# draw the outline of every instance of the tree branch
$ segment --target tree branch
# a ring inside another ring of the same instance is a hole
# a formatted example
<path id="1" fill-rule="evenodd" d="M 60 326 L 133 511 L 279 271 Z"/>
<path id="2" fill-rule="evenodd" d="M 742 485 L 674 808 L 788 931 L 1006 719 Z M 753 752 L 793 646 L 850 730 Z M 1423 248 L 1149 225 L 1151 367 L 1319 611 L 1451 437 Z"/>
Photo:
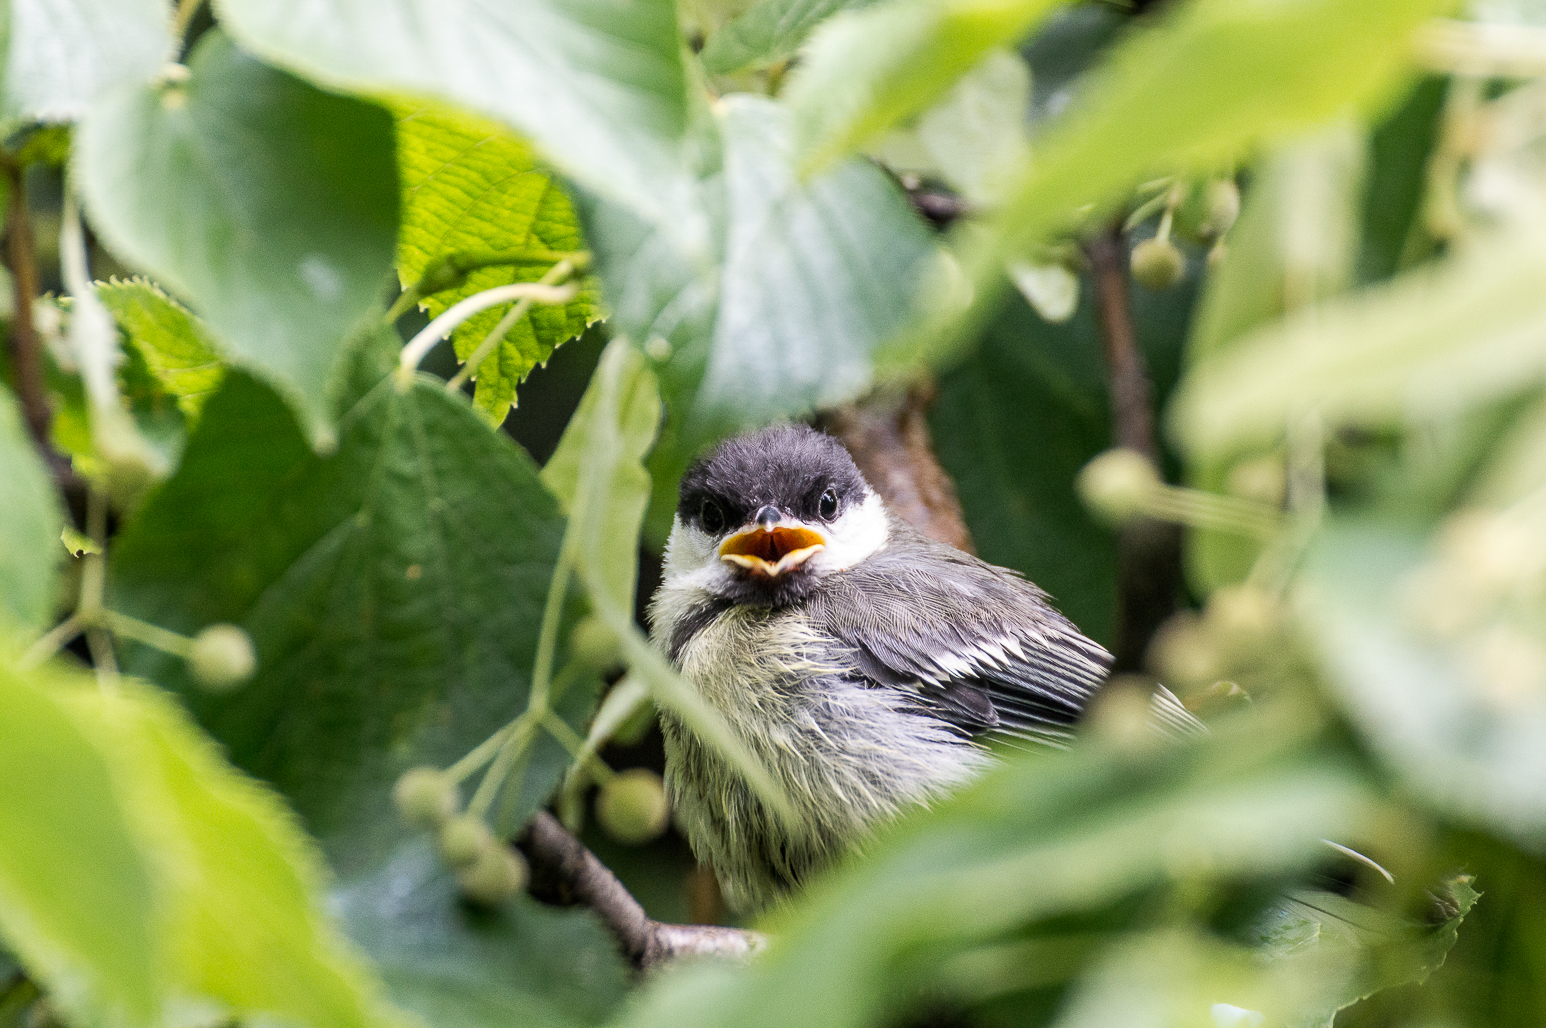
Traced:
<path id="1" fill-rule="evenodd" d="M 1152 391 L 1131 315 L 1127 250 L 1119 222 L 1115 222 L 1087 242 L 1086 251 L 1091 266 L 1108 381 L 1114 445 L 1137 450 L 1159 466 L 1159 454 L 1155 436 Z M 1179 527 L 1147 518 L 1137 518 L 1122 527 L 1118 542 L 1118 613 L 1113 672 L 1135 672 L 1143 669 L 1146 651 L 1157 627 L 1175 611 L 1175 599 L 1181 580 Z"/>
<path id="2" fill-rule="evenodd" d="M 540 898 L 566 904 L 582 904 L 594 910 L 617 940 L 625 956 L 635 968 L 643 970 L 685 955 L 712 955 L 744 958 L 765 948 L 766 938 L 759 933 L 717 926 L 667 924 L 649 918 L 643 908 L 604 864 L 546 811 L 538 811 L 516 842 L 533 870 L 532 893 Z"/>
<path id="3" fill-rule="evenodd" d="M 4 236 L 4 260 L 12 278 L 14 311 L 8 343 L 15 388 L 27 426 L 37 448 L 57 477 L 71 478 L 68 462 L 54 450 L 50 438 L 52 411 L 48 399 L 39 336 L 34 320 L 34 308 L 39 292 L 34 243 L 29 219 L 23 169 L 11 160 L 0 158 L 0 168 L 6 177 L 7 195 Z"/>
<path id="4" fill-rule="evenodd" d="M 866 479 L 894 513 L 926 535 L 968 552 L 975 552 L 970 532 L 965 522 L 953 481 L 940 465 L 935 454 L 926 414 L 938 392 L 933 382 L 919 383 L 903 388 L 881 388 L 859 402 L 821 413 L 819 421 L 822 428 L 842 441 Z"/>

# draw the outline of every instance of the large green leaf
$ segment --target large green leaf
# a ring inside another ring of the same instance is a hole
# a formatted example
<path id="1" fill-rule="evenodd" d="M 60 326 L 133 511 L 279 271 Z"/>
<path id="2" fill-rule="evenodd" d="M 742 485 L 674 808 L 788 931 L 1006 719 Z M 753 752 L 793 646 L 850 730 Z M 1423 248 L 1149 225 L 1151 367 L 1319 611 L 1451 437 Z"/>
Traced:
<path id="1" fill-rule="evenodd" d="M 105 90 L 124 82 L 144 82 L 160 71 L 173 52 L 168 5 L 160 0 L 9 0 L 1 15 L 0 40 L 6 49 L 3 85 L 0 89 L 0 118 L 7 122 L 31 120 L 68 121 L 82 116 L 91 102 Z"/>
<path id="2" fill-rule="evenodd" d="M 6 945 L 66 1011 L 84 1018 L 109 1018 L 143 1026 L 154 1018 L 160 998 L 153 930 L 155 911 L 151 872 L 116 796 L 113 770 L 59 701 L 57 675 L 47 671 L 20 676 L 8 654 L 0 666 L 0 720 L 5 726 L 5 744 L 0 747 L 0 926 Z"/>
<path id="3" fill-rule="evenodd" d="M 130 664 L 178 690 L 238 763 L 281 788 L 321 840 L 349 888 L 371 891 L 403 850 L 417 847 L 389 800 L 392 783 L 406 767 L 423 763 L 446 766 L 525 708 L 541 615 L 563 522 L 530 461 L 503 436 L 490 433 L 463 399 L 426 378 L 402 393 L 385 379 L 386 363 L 363 357 L 337 452 L 323 459 L 311 452 L 279 398 L 246 375 L 234 372 L 206 407 L 177 474 L 149 499 L 118 540 L 112 567 L 114 607 L 186 631 L 213 620 L 239 621 L 253 636 L 259 656 L 258 676 L 232 696 L 209 697 L 188 681 L 180 662 L 142 650 L 129 654 Z M 508 985 L 492 979 L 481 992 L 478 973 L 448 954 L 445 991 L 394 987 L 394 996 L 434 1021 L 443 1003 L 485 1012 L 488 1024 L 509 1024 Z M 349 908 L 346 927 L 367 950 L 403 945 L 419 927 L 391 890 Z M 555 788 L 569 761 L 556 741 L 541 734 L 532 745 L 511 816 L 522 821 Z M 456 946 L 483 953 L 508 936 L 504 923 L 446 914 L 444 923 L 468 934 Z M 571 684 L 558 711 L 580 731 L 594 682 Z M 524 976 L 548 996 L 566 990 L 563 978 Z M 373 927 L 354 924 L 355 913 L 372 918 Z M 379 930 L 383 918 L 400 918 L 391 930 Z M 451 904 L 453 890 L 446 884 L 439 900 Z M 610 950 L 586 960 L 613 960 Z"/>
<path id="4" fill-rule="evenodd" d="M 714 110 L 723 142 L 723 170 L 701 183 L 703 209 L 715 217 L 719 261 L 707 261 L 680 247 L 672 234 L 657 230 L 617 206 L 601 204 L 589 210 L 587 233 L 596 251 L 616 329 L 665 359 L 659 369 L 667 399 L 678 419 L 678 444 L 687 451 L 718 431 L 798 414 L 855 397 L 871 384 L 877 352 L 921 307 L 920 284 L 936 252 L 925 228 L 878 169 L 853 161 L 802 185 L 791 164 L 787 115 L 780 106 L 755 97 L 725 97 Z"/>
<path id="5" fill-rule="evenodd" d="M 1332 685 L 1354 722 L 1399 775 L 1403 785 L 1459 821 L 1484 825 L 1539 852 L 1546 847 L 1546 697 L 1540 690 L 1539 669 L 1494 657 L 1485 634 L 1448 639 L 1423 630 L 1412 611 L 1459 598 L 1417 594 L 1416 576 L 1424 555 L 1420 539 L 1387 522 L 1342 523 L 1325 532 L 1310 555 L 1302 613 L 1310 642 L 1321 657 Z M 1499 621 L 1493 635 L 1524 632 L 1526 653 L 1541 651 L 1539 622 L 1528 618 L 1526 626 L 1511 629 Z"/>
<path id="6" fill-rule="evenodd" d="M 96 283 L 96 293 L 160 387 L 177 398 L 178 405 L 185 414 L 197 415 L 207 397 L 218 387 L 223 375 L 223 368 L 214 338 L 205 324 L 151 282 L 136 280 Z"/>
<path id="7" fill-rule="evenodd" d="M 50 477 L 21 421 L 17 407 L 9 391 L 0 385 L 0 481 L 6 484 L 0 499 L 0 623 L 9 622 L 15 627 L 39 632 L 52 613 L 57 569 L 65 554 L 59 538 L 63 518 Z"/>
<path id="8" fill-rule="evenodd" d="M 19 674 L 8 660 L 0 670 L 0 707 L 11 737 L 0 755 L 0 905 L 8 943 L 63 1010 L 94 1023 L 164 1024 L 197 1012 L 199 1017 L 279 1018 L 309 1027 L 382 1025 L 393 1020 L 375 985 L 319 905 L 320 862 L 278 797 L 233 770 L 166 695 L 126 679 L 106 689 L 85 675 L 50 666 Z"/>
<path id="9" fill-rule="evenodd" d="M 820 168 L 862 147 L 887 129 L 928 107 L 993 49 L 1015 43 L 1062 0 L 896 0 L 890 3 L 835 17 L 811 40 L 806 58 L 784 94 L 794 113 L 796 145 L 802 168 Z"/>
<path id="10" fill-rule="evenodd" d="M 193 55 L 187 82 L 120 88 L 97 104 L 78 130 L 75 166 L 93 223 L 114 250 L 190 301 L 233 359 L 269 377 L 298 404 L 314 442 L 330 444 L 335 436 L 328 417 L 330 390 L 337 388 L 337 358 L 345 339 L 377 310 L 382 285 L 391 268 L 398 202 L 390 118 L 385 112 L 356 100 L 327 94 L 243 55 L 217 30 L 204 36 Z"/>
<path id="11" fill-rule="evenodd" d="M 436 259 L 455 252 L 532 250 L 577 251 L 584 247 L 578 221 L 567 196 L 525 141 L 506 129 L 476 117 L 440 107 L 424 106 L 400 109 L 397 126 L 398 156 L 403 194 L 403 216 L 398 241 L 397 268 L 405 286 L 415 282 Z M 496 426 L 515 403 L 517 388 L 534 367 L 545 362 L 556 346 L 577 335 L 601 316 L 595 286 L 588 281 L 582 293 L 565 305 L 536 306 L 505 334 L 504 340 L 477 369 L 474 406 Z M 457 288 L 434 293 L 425 304 L 433 317 L 468 295 L 506 283 L 538 281 L 553 265 L 552 260 L 477 269 Z M 458 326 L 453 336 L 457 356 L 465 361 L 508 310 L 508 305 L 486 310 Z"/>
<path id="12" fill-rule="evenodd" d="M 1214 460 L 1279 437 L 1291 414 L 1315 409 L 1329 424 L 1379 427 L 1455 412 L 1479 401 L 1518 393 L 1546 377 L 1546 306 L 1541 303 L 1538 283 L 1546 272 L 1546 247 L 1534 229 L 1495 232 L 1451 258 L 1263 328 L 1193 370 L 1170 412 L 1173 434 L 1197 459 Z"/>
<path id="13" fill-rule="evenodd" d="M 1309 746 L 1295 722 L 1303 713 L 1281 711 L 1231 727 L 1185 749 L 1115 753 L 1090 744 L 1056 755 L 1015 755 L 968 790 L 908 820 L 842 873 L 827 879 L 777 918 L 778 943 L 752 966 L 715 972 L 688 970 L 652 982 L 626 1022 L 629 1026 L 821 1024 L 838 1028 L 889 1022 L 916 997 L 943 997 L 956 1009 L 1001 996 L 1010 1010 L 1031 1011 L 1032 990 L 1059 986 L 1089 963 L 1093 948 L 1125 937 L 1130 920 L 1173 908 L 1188 886 L 1291 872 L 1317 860 L 1323 836 L 1351 839 L 1388 815 L 1344 757 Z"/>
<path id="14" fill-rule="evenodd" d="M 689 236 L 701 236 L 704 225 L 680 223 L 689 184 L 683 176 L 689 109 L 675 6 L 670 0 L 646 0 L 621 6 L 601 0 L 524 0 L 506 4 L 491 0 L 345 0 L 320 6 L 305 0 L 222 0 L 222 23 L 252 51 L 322 82 L 374 94 L 416 93 L 439 97 L 495 117 L 531 138 L 566 174 L 658 223 L 676 223 Z"/>
<path id="15" fill-rule="evenodd" d="M 616 944 L 587 909 L 553 910 L 521 894 L 493 910 L 476 910 L 457 901 L 455 882 L 426 843 L 406 847 L 376 873 L 345 883 L 336 894 L 337 909 L 358 941 L 370 952 L 395 1001 L 417 1012 L 427 1024 L 442 1026 L 562 1026 L 599 1023 L 618 1006 L 626 983 L 624 966 L 616 956 Z"/>
<path id="16" fill-rule="evenodd" d="M 706 68 L 714 73 L 730 73 L 746 67 L 772 64 L 791 57 L 814 28 L 827 18 L 840 11 L 867 6 L 875 0 L 760 0 L 748 10 L 721 28 L 710 37 L 700 56 Z"/>

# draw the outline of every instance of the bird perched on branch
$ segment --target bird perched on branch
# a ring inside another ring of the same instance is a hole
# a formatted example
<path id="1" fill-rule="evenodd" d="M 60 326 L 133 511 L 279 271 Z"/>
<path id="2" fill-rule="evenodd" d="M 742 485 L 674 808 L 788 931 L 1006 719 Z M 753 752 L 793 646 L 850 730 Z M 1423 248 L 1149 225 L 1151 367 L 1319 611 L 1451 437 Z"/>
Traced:
<path id="1" fill-rule="evenodd" d="M 691 467 L 682 480 L 678 510 L 666 551 L 662 581 L 650 608 L 653 638 L 675 666 L 769 770 L 796 810 L 794 825 L 779 820 L 721 755 L 669 714 L 663 714 L 667 787 L 696 854 L 714 867 L 731 905 L 753 910 L 787 894 L 901 810 L 938 798 L 970 780 L 994 760 L 981 742 L 992 735 L 1054 744 L 1068 737 L 1095 689 L 1106 677 L 1112 658 L 1051 606 L 1045 593 L 1019 575 L 924 537 L 889 512 L 839 442 L 807 427 L 781 426 L 730 440 Z M 1180 730 L 1196 724 L 1173 697 L 1156 708 Z"/>

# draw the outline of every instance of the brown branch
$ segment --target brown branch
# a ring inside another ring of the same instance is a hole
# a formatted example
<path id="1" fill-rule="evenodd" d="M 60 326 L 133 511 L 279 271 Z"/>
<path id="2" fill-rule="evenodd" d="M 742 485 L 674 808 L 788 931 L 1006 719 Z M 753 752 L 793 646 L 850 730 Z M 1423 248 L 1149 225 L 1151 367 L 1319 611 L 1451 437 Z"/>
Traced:
<path id="1" fill-rule="evenodd" d="M 634 967 L 643 970 L 685 955 L 712 955 L 746 958 L 764 948 L 767 939 L 759 933 L 717 926 L 669 924 L 653 920 L 610 870 L 553 816 L 540 810 L 516 842 L 533 870 L 532 892 L 540 898 L 567 904 L 582 904 L 594 910 L 618 941 L 621 950 Z"/>
<path id="2" fill-rule="evenodd" d="M 932 383 L 920 383 L 904 388 L 882 388 L 861 401 L 822 413 L 820 426 L 843 442 L 867 481 L 879 493 L 891 511 L 929 537 L 969 552 L 975 552 L 953 482 L 937 461 L 926 414 L 937 393 Z"/>
<path id="3" fill-rule="evenodd" d="M 54 452 L 50 439 L 52 412 L 48 399 L 42 359 L 40 338 L 34 320 L 34 307 L 39 291 L 34 244 L 28 212 L 23 169 L 13 161 L 0 159 L 7 186 L 7 205 L 4 236 L 4 259 L 12 278 L 14 311 L 9 340 L 9 351 L 15 387 L 27 426 L 39 450 L 56 470 L 63 459 Z"/>
<path id="4" fill-rule="evenodd" d="M 1119 223 L 1113 223 L 1087 242 L 1086 251 L 1091 267 L 1109 389 L 1114 445 L 1139 451 L 1158 466 L 1159 454 L 1155 436 L 1152 392 L 1131 314 L 1127 249 Z M 1123 526 L 1118 539 L 1118 613 L 1113 672 L 1141 672 L 1148 647 L 1156 628 L 1174 612 L 1181 579 L 1179 527 L 1143 517 Z"/>

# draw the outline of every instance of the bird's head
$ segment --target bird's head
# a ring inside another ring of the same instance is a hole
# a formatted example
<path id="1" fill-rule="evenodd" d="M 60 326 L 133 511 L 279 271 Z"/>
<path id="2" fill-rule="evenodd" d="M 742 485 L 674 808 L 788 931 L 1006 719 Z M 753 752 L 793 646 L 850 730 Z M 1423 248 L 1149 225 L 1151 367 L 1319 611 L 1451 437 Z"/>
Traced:
<path id="1" fill-rule="evenodd" d="M 779 426 L 729 440 L 695 463 L 682 478 L 678 508 L 667 551 L 664 571 L 667 581 L 694 586 L 735 602 L 777 606 L 795 601 L 819 586 L 824 577 L 852 567 L 885 545 L 890 531 L 883 503 L 865 481 L 845 449 L 836 440 L 804 426 Z"/>

